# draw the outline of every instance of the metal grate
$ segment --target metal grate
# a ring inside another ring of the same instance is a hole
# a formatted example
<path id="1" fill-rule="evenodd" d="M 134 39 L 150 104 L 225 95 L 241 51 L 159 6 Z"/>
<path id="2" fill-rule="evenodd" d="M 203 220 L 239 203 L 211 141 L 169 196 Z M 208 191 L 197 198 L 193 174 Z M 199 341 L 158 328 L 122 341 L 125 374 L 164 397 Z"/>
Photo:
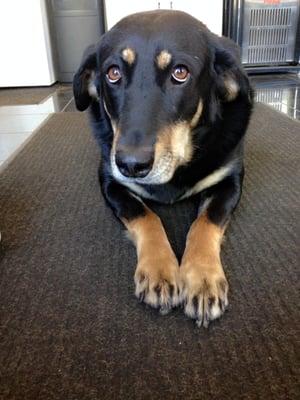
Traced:
<path id="1" fill-rule="evenodd" d="M 284 62 L 286 59 L 287 48 L 285 47 L 280 47 L 276 46 L 278 47 L 266 47 L 258 48 L 260 47 L 253 48 L 249 48 L 248 51 L 248 62 L 250 63 L 254 63 L 261 62 L 259 63 L 277 62 Z"/>
<path id="2" fill-rule="evenodd" d="M 254 26 L 258 27 L 265 26 L 283 26 L 290 25 L 291 21 L 291 8 L 290 7 L 286 8 L 264 8 L 252 9 L 250 13 L 250 26 Z"/>
<path id="3" fill-rule="evenodd" d="M 254 46 L 277 45 L 287 45 L 288 41 L 289 27 L 281 27 L 279 28 L 263 28 L 259 30 L 255 29 L 250 29 L 249 36 L 249 46 Z"/>
<path id="4" fill-rule="evenodd" d="M 250 12 L 250 24 L 248 50 L 248 63 L 257 63 L 284 62 L 286 59 L 289 33 L 289 29 L 291 22 L 291 8 L 262 8 L 258 9 L 252 9 Z"/>
<path id="5" fill-rule="evenodd" d="M 271 5 L 270 3 L 266 4 L 265 0 L 244 0 L 244 9 L 242 43 L 242 62 L 246 64 L 258 65 L 277 64 L 289 62 L 294 60 L 294 49 L 299 13 L 300 2 L 295 0 L 282 0 Z"/>

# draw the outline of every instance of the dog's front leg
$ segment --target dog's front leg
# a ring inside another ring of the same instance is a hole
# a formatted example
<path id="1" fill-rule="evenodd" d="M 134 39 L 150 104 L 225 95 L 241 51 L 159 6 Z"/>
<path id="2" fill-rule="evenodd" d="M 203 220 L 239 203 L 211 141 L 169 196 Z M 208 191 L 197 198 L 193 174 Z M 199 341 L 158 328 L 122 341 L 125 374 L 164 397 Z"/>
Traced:
<path id="1" fill-rule="evenodd" d="M 156 308 L 160 308 L 160 312 L 163 314 L 167 313 L 171 307 L 177 305 L 179 297 L 179 270 L 178 263 L 167 237 L 166 233 L 159 217 L 147 207 L 142 201 L 132 194 L 124 187 L 115 182 L 111 182 L 102 186 L 103 193 L 107 201 L 113 210 L 115 215 L 122 221 L 128 230 L 136 246 L 138 260 L 134 278 L 135 282 L 135 293 L 139 300 L 144 302 Z"/>
<path id="2" fill-rule="evenodd" d="M 206 210 L 202 212 L 194 222 L 191 227 L 187 237 L 186 248 L 182 260 L 180 269 L 181 285 L 181 301 L 183 302 L 186 315 L 196 320 L 198 326 L 208 327 L 210 321 L 220 317 L 225 310 L 228 304 L 228 284 L 222 266 L 220 256 L 220 249 L 222 240 L 229 217 L 239 201 L 241 190 L 242 174 L 228 178 L 213 189 L 210 194 L 210 202 Z"/>

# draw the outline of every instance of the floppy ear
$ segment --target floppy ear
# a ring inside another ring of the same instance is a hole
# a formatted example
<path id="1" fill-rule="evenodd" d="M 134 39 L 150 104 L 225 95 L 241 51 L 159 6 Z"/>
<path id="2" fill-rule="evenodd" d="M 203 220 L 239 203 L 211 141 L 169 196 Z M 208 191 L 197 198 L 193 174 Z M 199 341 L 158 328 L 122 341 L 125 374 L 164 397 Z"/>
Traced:
<path id="1" fill-rule="evenodd" d="M 214 77 L 216 85 L 217 95 L 222 101 L 227 102 L 233 101 L 240 95 L 246 95 L 249 99 L 250 86 L 248 78 L 241 65 L 239 49 L 237 45 L 229 39 L 222 37 L 220 37 L 214 47 L 214 59 L 213 63 Z"/>
<path id="2" fill-rule="evenodd" d="M 98 97 L 97 90 L 94 82 L 96 75 L 96 69 L 97 63 L 96 50 L 95 46 L 89 46 L 84 53 L 83 60 L 78 70 L 75 74 L 73 80 L 73 90 L 76 106 L 79 111 L 83 111 L 88 108 L 91 102 L 93 97 L 96 98 Z"/>

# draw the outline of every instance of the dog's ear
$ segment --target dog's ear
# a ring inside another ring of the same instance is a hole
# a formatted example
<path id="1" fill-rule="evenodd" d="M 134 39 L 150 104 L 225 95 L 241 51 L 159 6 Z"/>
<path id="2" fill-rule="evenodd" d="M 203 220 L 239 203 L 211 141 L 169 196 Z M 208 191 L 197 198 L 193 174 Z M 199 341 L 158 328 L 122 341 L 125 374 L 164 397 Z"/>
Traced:
<path id="1" fill-rule="evenodd" d="M 248 96 L 250 89 L 248 78 L 241 65 L 239 49 L 237 45 L 229 39 L 221 36 L 215 44 L 214 48 L 213 65 L 213 73 L 216 86 L 217 95 L 222 101 L 227 102 L 235 100 L 240 94 Z"/>
<path id="2" fill-rule="evenodd" d="M 79 111 L 83 111 L 88 108 L 91 102 L 93 97 L 97 98 L 98 95 L 96 87 L 94 82 L 96 77 L 97 59 L 95 46 L 89 46 L 84 53 L 82 62 L 79 68 L 75 74 L 73 80 L 73 90 L 76 106 Z"/>

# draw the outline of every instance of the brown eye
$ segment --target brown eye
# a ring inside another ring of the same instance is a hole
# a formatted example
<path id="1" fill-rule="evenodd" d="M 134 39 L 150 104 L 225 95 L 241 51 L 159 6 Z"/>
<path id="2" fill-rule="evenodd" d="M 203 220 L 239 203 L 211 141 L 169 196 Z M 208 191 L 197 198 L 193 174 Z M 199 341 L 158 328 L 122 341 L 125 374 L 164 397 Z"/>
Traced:
<path id="1" fill-rule="evenodd" d="M 190 74 L 189 73 L 188 68 L 183 65 L 178 65 L 173 69 L 172 73 L 172 77 L 176 82 L 180 83 L 184 83 L 188 78 Z"/>
<path id="2" fill-rule="evenodd" d="M 108 70 L 108 71 L 106 76 L 110 83 L 114 83 L 118 82 L 121 78 L 121 74 L 120 69 L 116 66 L 111 66 Z"/>

